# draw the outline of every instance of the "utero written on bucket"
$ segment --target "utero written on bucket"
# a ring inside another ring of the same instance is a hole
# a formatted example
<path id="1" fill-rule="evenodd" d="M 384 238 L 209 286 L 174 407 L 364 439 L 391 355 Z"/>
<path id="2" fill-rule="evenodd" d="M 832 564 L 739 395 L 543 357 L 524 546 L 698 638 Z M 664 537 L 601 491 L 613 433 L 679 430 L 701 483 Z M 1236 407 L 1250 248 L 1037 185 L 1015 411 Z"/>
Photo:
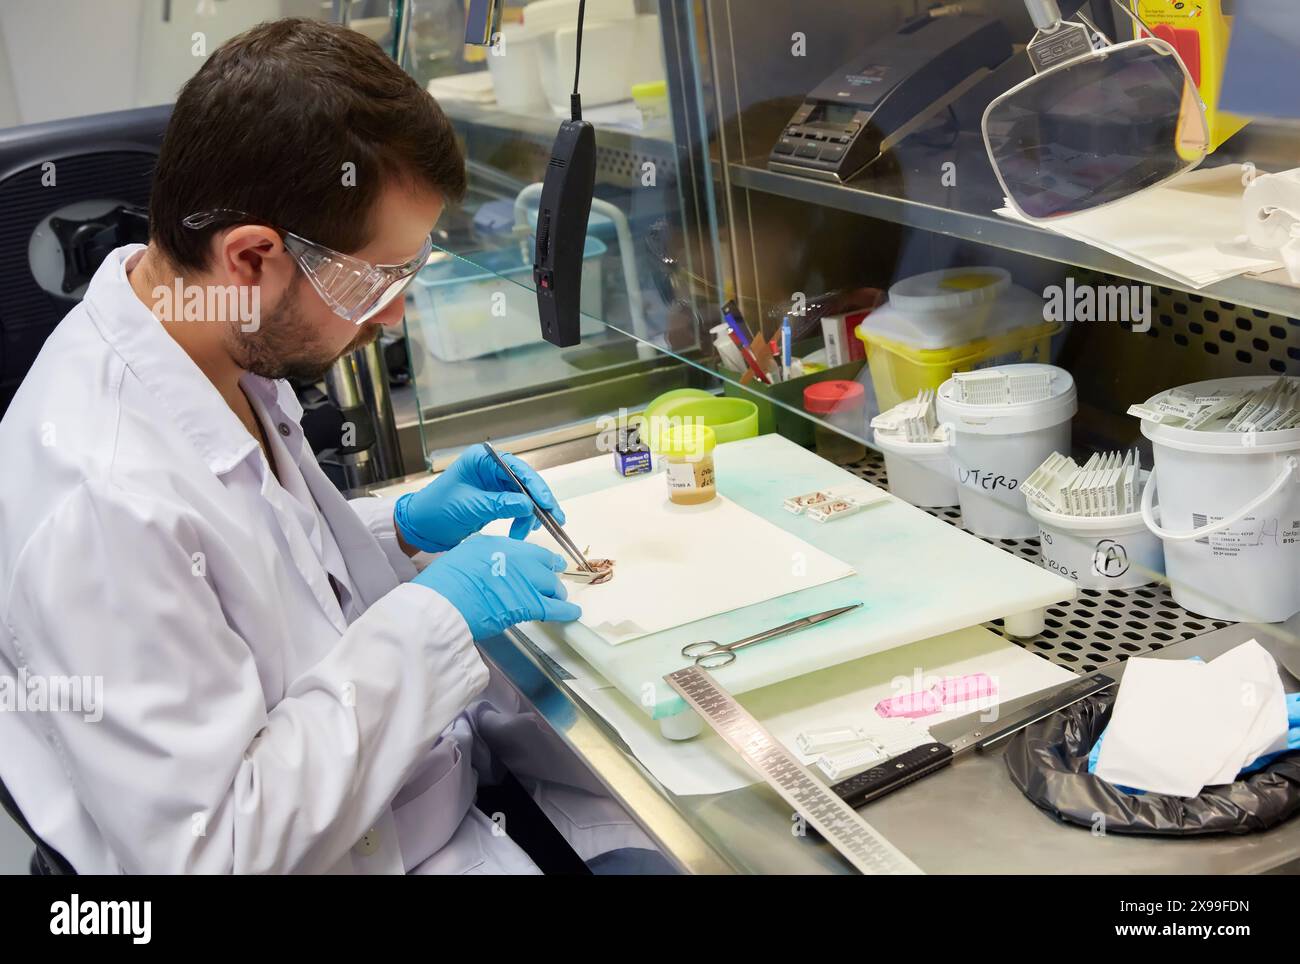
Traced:
<path id="1" fill-rule="evenodd" d="M 968 485 L 990 491 L 1000 489 L 1015 491 L 1020 485 L 1020 480 L 1015 478 L 1009 478 L 1005 475 L 979 469 L 958 467 L 958 480 L 961 485 Z"/>

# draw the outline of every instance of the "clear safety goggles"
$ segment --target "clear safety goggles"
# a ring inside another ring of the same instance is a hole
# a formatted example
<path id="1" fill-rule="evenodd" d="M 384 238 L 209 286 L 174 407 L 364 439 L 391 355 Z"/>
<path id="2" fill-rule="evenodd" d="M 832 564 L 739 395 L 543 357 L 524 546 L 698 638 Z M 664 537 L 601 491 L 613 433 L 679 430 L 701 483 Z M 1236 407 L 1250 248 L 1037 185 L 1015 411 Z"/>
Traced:
<path id="1" fill-rule="evenodd" d="M 325 303 L 339 316 L 360 325 L 381 311 L 404 291 L 427 261 L 433 247 L 432 235 L 427 238 L 419 254 L 401 265 L 375 265 L 316 243 L 279 228 L 274 228 L 281 236 L 286 249 Z M 197 230 L 206 228 L 217 222 L 258 224 L 265 225 L 266 221 L 240 211 L 221 209 L 192 214 L 182 220 L 184 227 Z"/>
<path id="2" fill-rule="evenodd" d="M 985 111 L 982 127 L 989 158 L 1009 204 L 1027 220 L 1047 220 L 1098 208 L 1165 182 L 1196 167 L 1207 154 L 1210 136 L 1204 107 L 1192 78 L 1173 46 L 1152 36 L 1113 45 L 1096 31 L 1092 33 L 1103 46 L 1066 57 L 995 98 Z M 1083 26 L 1064 21 L 1059 26 L 1084 31 Z"/>

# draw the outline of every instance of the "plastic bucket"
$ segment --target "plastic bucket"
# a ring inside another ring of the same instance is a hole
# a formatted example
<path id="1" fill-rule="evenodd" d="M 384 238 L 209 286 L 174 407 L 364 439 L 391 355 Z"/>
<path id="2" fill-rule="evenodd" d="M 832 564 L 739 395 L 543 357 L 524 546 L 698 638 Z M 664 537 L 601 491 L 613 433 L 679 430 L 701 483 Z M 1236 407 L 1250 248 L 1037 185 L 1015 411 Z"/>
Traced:
<path id="1" fill-rule="evenodd" d="M 1210 618 L 1250 622 L 1278 622 L 1300 612 L 1300 429 L 1254 433 L 1194 431 L 1142 421 L 1141 431 L 1153 443 L 1154 469 L 1143 492 L 1142 513 L 1148 529 L 1164 541 L 1165 564 L 1174 599 L 1187 609 Z M 1267 376 L 1213 380 L 1185 386 L 1185 390 L 1200 395 L 1257 389 L 1276 380 Z M 1157 524 L 1153 510 L 1158 493 L 1160 520 Z"/>
<path id="2" fill-rule="evenodd" d="M 1045 365 L 1004 366 L 993 370 L 1050 370 L 1055 373 L 1052 396 L 1041 401 L 996 405 L 974 405 L 954 400 L 951 378 L 938 389 L 936 407 L 939 422 L 947 427 L 964 526 L 977 535 L 993 538 L 1030 538 L 1038 534 L 1038 525 L 1029 515 L 1020 485 L 1051 453 L 1071 451 L 1071 420 L 1077 410 L 1077 393 L 1071 376 L 1064 370 Z"/>
<path id="3" fill-rule="evenodd" d="M 870 374 L 880 410 L 888 409 L 923 390 L 939 387 L 952 373 L 1012 363 L 1050 361 L 1051 338 L 1063 326 L 1043 319 L 1041 297 L 1012 283 L 1009 272 L 997 267 L 970 267 L 938 270 L 904 279 L 890 286 L 887 303 L 874 311 L 855 329 L 864 345 Z"/>
<path id="4" fill-rule="evenodd" d="M 1162 541 L 1147 529 L 1141 511 L 1120 516 L 1104 517 L 1077 517 L 1049 511 L 1029 501 L 1027 509 L 1038 525 L 1042 567 L 1075 582 L 1079 587 L 1089 589 L 1131 589 L 1150 583 L 1164 573 Z"/>
<path id="5" fill-rule="evenodd" d="M 1044 322 L 992 338 L 981 339 L 949 349 L 917 350 L 858 329 L 858 336 L 865 344 L 869 369 L 880 408 L 887 409 L 906 399 L 914 398 L 918 391 L 936 388 L 954 373 L 1017 362 L 1046 362 L 1050 357 L 1051 337 L 1063 327 L 1056 322 Z"/>
<path id="6" fill-rule="evenodd" d="M 952 506 L 959 503 L 949 444 L 945 441 L 913 443 L 897 437 L 877 431 L 874 436 L 876 447 L 883 452 L 890 493 L 915 506 L 925 508 Z"/>

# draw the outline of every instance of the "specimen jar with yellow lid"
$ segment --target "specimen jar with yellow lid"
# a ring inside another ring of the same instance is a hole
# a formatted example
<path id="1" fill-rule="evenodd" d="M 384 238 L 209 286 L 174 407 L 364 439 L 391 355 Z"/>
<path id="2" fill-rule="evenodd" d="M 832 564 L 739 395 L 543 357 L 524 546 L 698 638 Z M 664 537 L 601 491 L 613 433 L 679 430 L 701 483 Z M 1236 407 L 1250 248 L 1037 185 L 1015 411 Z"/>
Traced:
<path id="1" fill-rule="evenodd" d="M 672 502 L 683 505 L 695 505 L 711 501 L 716 495 L 713 451 L 716 445 L 716 437 L 712 428 L 703 424 L 688 423 L 664 428 L 656 434 L 656 447 L 665 465 L 669 497 Z"/>

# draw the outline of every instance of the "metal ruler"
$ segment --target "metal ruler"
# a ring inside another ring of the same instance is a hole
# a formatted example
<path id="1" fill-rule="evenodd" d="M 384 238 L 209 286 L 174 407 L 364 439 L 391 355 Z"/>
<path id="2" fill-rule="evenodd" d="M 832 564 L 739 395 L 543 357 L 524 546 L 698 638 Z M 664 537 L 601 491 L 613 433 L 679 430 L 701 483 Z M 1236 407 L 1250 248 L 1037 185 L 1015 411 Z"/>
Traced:
<path id="1" fill-rule="evenodd" d="M 527 635 L 512 627 L 507 630 L 507 635 L 515 642 L 525 648 L 558 679 L 564 681 L 575 679 L 574 675 L 566 669 L 552 657 L 535 644 Z"/>
<path id="2" fill-rule="evenodd" d="M 703 669 L 694 666 L 665 675 L 664 679 L 779 795 L 856 868 L 864 874 L 922 874 L 920 869 L 878 833 L 823 783 L 811 776 L 798 760 Z"/>

